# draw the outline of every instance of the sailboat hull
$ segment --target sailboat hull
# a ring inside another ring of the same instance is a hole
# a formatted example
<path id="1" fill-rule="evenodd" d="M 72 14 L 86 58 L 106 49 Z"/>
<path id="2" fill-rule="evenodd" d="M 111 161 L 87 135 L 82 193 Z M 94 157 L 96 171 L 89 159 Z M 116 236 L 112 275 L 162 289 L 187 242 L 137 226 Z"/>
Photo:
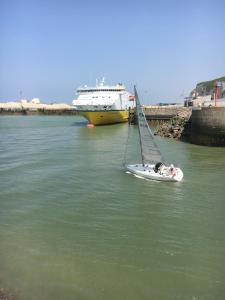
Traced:
<path id="1" fill-rule="evenodd" d="M 137 164 L 135 165 L 128 165 L 126 166 L 126 170 L 135 175 L 140 177 L 152 180 L 163 181 L 173 182 L 177 182 L 181 181 L 183 177 L 183 173 L 181 169 L 179 168 L 175 168 L 175 172 L 171 172 L 169 167 L 166 167 L 163 172 L 155 172 L 154 169 L 155 165 L 147 165 Z"/>

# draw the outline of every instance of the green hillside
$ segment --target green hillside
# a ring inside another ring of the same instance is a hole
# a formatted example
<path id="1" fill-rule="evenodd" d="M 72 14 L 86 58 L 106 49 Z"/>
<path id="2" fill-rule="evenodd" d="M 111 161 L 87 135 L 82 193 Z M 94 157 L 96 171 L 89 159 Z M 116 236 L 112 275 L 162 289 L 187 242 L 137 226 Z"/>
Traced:
<path id="1" fill-rule="evenodd" d="M 225 83 L 225 76 L 218 78 L 208 81 L 198 83 L 196 87 L 197 89 L 199 86 L 203 86 L 206 88 L 204 89 L 210 90 L 214 88 L 214 82 L 217 81 L 224 81 Z"/>

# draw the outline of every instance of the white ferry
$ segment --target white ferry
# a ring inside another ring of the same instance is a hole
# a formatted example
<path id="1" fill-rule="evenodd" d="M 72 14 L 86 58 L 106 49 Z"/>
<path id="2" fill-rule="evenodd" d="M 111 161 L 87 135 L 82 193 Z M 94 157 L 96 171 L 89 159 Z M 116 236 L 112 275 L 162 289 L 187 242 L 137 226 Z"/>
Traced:
<path id="1" fill-rule="evenodd" d="M 90 124 L 96 125 L 111 124 L 116 123 L 127 122 L 129 117 L 129 109 L 133 109 L 135 104 L 134 96 L 128 92 L 122 84 L 118 84 L 114 86 L 110 86 L 104 85 L 104 77 L 101 81 L 96 80 L 96 87 L 89 87 L 86 85 L 77 89 L 77 94 L 78 96 L 76 100 L 73 100 L 72 104 L 77 111 L 88 120 Z"/>

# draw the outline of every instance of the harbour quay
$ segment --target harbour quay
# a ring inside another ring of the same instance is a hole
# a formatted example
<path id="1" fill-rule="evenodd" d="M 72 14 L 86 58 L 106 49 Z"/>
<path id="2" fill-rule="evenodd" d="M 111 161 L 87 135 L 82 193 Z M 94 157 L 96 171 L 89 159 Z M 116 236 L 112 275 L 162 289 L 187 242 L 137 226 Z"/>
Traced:
<path id="1" fill-rule="evenodd" d="M 220 105 L 216 107 L 212 105 L 208 106 L 191 107 L 169 106 L 162 107 L 158 106 L 148 106 L 143 108 L 146 115 L 147 120 L 154 125 L 156 125 L 155 130 L 155 134 L 163 137 L 179 139 L 195 144 L 207 146 L 212 146 L 225 147 L 225 106 Z"/>

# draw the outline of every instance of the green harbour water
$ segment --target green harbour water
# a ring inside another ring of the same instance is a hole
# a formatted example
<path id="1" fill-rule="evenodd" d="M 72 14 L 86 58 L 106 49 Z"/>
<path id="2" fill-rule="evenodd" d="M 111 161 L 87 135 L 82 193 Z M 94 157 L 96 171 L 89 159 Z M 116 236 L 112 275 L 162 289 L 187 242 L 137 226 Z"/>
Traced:
<path id="1" fill-rule="evenodd" d="M 86 129 L 84 118 L 72 116 L 0 116 L 0 284 L 15 293 L 18 299 L 27 300 L 112 300 L 117 299 L 142 300 L 147 299 L 162 300 L 173 299 L 204 300 L 225 299 L 225 148 L 216 148 L 204 147 L 167 139 L 156 138 L 164 155 L 169 161 L 180 165 L 184 173 L 184 180 L 179 183 L 168 183 L 149 181 L 137 178 L 124 172 L 122 166 L 128 128 L 127 123 Z M 131 146 L 128 153 L 132 163 L 139 162 L 137 156 L 137 127 L 131 126 Z"/>

